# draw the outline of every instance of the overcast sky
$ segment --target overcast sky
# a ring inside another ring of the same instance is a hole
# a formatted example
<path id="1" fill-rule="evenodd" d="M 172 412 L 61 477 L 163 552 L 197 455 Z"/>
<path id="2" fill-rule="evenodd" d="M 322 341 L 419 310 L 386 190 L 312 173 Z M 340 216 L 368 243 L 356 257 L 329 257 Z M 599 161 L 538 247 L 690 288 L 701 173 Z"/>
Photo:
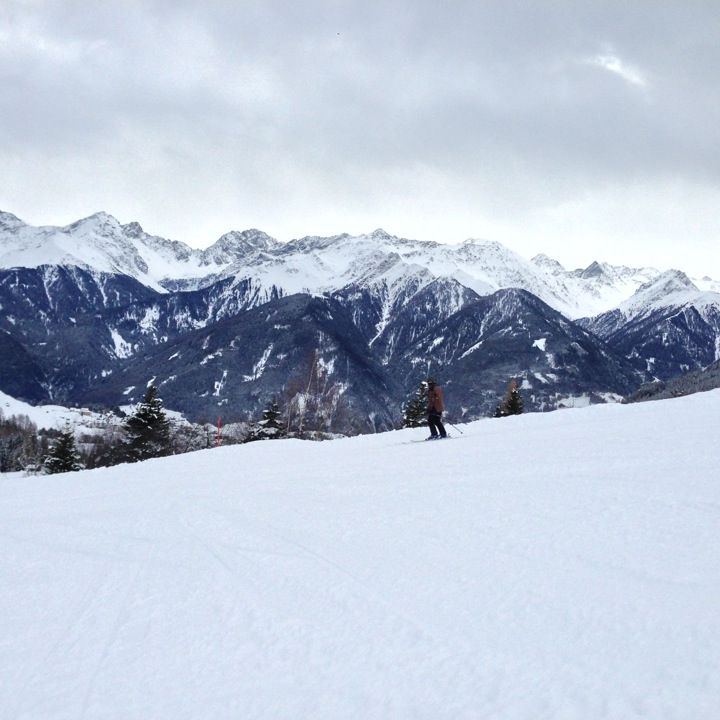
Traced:
<path id="1" fill-rule="evenodd" d="M 102 209 L 124 222 L 138 219 L 147 231 L 202 248 L 230 229 L 260 228 L 283 241 L 309 234 L 362 233 L 381 227 L 396 235 L 451 243 L 474 237 L 498 240 L 527 258 L 542 251 L 572 268 L 597 260 L 679 268 L 720 278 L 720 1 L 543 1 L 406 2 L 146 0 L 137 2 L 0 0 L 0 207 L 33 224 L 64 224 Z"/>

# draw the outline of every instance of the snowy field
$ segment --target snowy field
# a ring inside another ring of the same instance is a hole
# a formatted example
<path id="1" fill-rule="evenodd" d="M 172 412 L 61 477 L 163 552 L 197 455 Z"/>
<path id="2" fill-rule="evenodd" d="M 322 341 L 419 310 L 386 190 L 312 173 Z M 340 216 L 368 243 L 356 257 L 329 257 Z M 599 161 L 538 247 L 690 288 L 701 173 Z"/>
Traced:
<path id="1" fill-rule="evenodd" d="M 423 429 L 321 443 L 278 441 L 209 450 L 136 465 L 50 477 L 0 477 L 0 719 L 201 720 L 381 718 L 543 720 L 649 719 L 710 720 L 720 717 L 720 390 L 680 399 L 628 406 L 610 405 L 473 423 L 450 441 L 415 443 Z"/>
<path id="2" fill-rule="evenodd" d="M 34 406 L 12 397 L 0 391 L 0 410 L 6 418 L 13 416 L 26 416 L 40 428 L 62 430 L 66 424 L 73 426 L 82 426 L 99 417 L 98 413 L 92 413 L 86 409 L 77 409 L 54 405 L 44 405 Z"/>

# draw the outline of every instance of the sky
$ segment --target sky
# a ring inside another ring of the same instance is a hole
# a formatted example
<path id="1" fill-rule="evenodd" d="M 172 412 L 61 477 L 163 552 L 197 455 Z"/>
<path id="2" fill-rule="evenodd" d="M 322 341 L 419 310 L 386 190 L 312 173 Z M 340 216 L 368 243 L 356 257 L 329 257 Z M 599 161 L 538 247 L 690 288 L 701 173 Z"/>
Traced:
<path id="1" fill-rule="evenodd" d="M 431 2 L 423 0 L 373 2 L 128 0 L 122 3 L 78 1 L 0 0 L 0 207 L 33 224 L 63 225 L 103 209 L 124 222 L 139 221 L 148 232 L 205 248 L 226 231 L 257 227 L 282 240 L 309 235 L 368 232 L 380 227 L 397 236 L 456 243 L 470 237 L 499 241 L 528 258 L 542 251 L 572 269 L 599 260 L 720 276 L 720 3 L 692 1 Z"/>

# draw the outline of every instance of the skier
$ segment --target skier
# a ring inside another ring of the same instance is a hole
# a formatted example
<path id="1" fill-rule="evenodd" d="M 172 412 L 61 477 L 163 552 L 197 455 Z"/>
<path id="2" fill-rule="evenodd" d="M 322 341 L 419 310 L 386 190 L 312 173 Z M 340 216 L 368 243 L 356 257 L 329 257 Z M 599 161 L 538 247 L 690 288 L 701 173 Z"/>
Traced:
<path id="1" fill-rule="evenodd" d="M 433 378 L 428 378 L 428 423 L 431 434 L 428 440 L 447 438 L 447 433 L 442 423 L 441 418 L 444 408 L 443 395 L 441 387 L 437 385 Z"/>

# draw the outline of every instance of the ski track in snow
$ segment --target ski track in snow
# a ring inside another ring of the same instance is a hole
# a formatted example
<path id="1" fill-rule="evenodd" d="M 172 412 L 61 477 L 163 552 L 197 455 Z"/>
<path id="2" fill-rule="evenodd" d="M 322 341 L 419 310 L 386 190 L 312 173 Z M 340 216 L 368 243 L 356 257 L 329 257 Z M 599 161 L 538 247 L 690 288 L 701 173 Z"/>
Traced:
<path id="1" fill-rule="evenodd" d="M 443 718 L 715 720 L 720 714 L 720 550 L 718 546 L 720 454 L 715 436 L 720 390 L 685 398 L 629 406 L 609 405 L 471 423 L 452 443 L 414 443 L 428 432 L 424 428 L 323 443 L 276 441 L 223 448 L 114 468 L 50 477 L 0 477 L 0 716 L 3 720 L 195 718 Z"/>

